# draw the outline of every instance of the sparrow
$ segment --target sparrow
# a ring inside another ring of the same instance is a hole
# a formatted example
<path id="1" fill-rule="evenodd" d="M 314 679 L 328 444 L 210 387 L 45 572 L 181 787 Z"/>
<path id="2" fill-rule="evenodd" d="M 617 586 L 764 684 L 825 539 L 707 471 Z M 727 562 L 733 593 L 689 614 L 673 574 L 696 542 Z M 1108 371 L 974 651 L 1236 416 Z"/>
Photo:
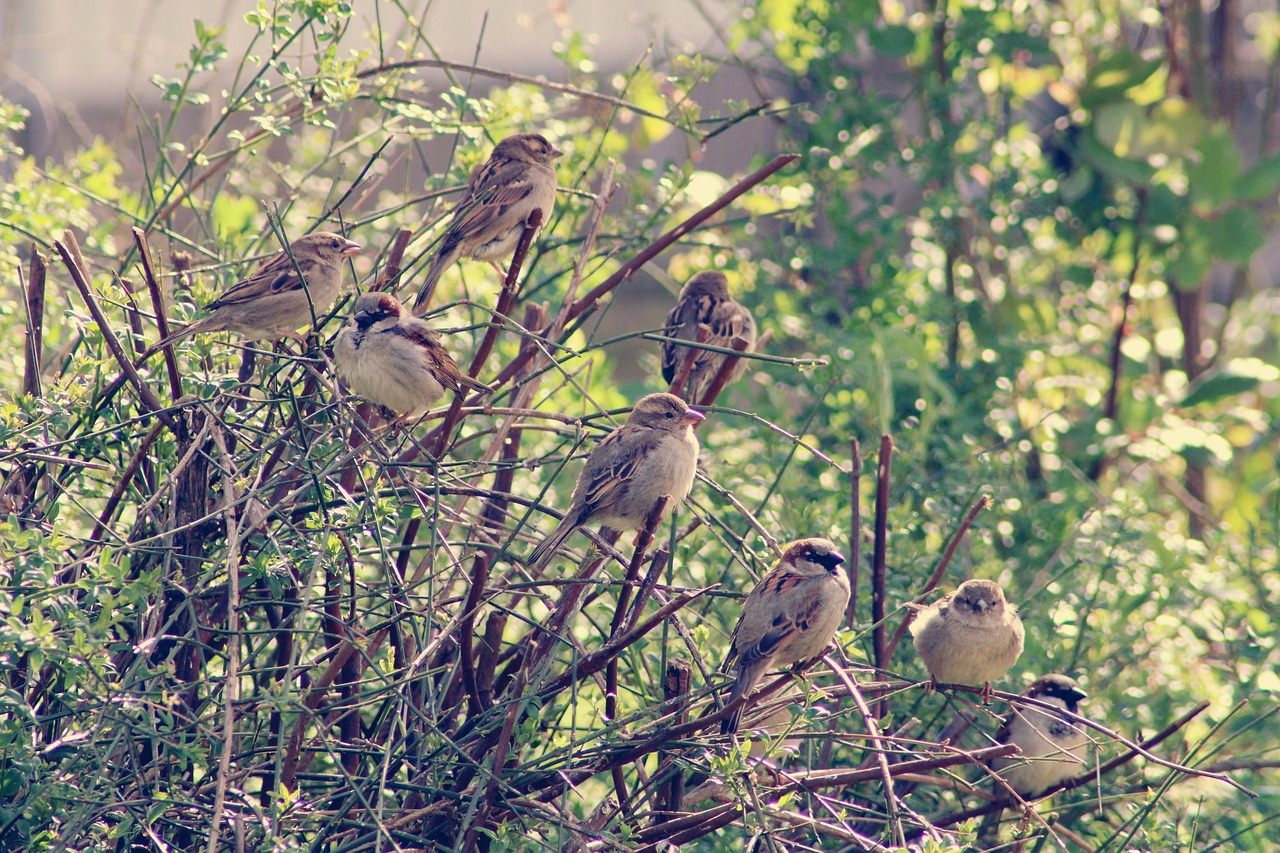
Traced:
<path id="1" fill-rule="evenodd" d="M 723 668 L 733 666 L 735 680 L 726 703 L 731 703 L 749 694 L 766 671 L 813 659 L 821 655 L 831 641 L 843 618 L 850 595 L 849 579 L 839 568 L 845 559 L 832 542 L 821 537 L 795 540 L 785 546 L 780 560 L 754 588 L 744 601 L 741 615 L 732 635 L 730 651 Z M 738 731 L 743 705 L 721 724 L 721 734 Z"/>
<path id="2" fill-rule="evenodd" d="M 1089 739 L 1081 726 L 1063 716 L 1039 707 L 1013 705 L 996 737 L 1000 744 L 1014 743 L 1020 748 L 1020 755 L 993 759 L 991 766 L 1022 798 L 1031 798 L 1078 773 L 1085 761 Z M 1070 677 L 1059 674 L 1050 674 L 1037 679 L 1022 695 L 1063 709 L 1072 714 L 1078 714 L 1078 703 L 1087 696 Z"/>
<path id="3" fill-rule="evenodd" d="M 915 648 L 927 668 L 934 683 L 952 683 L 983 687 L 983 700 L 989 701 L 990 683 L 1001 678 L 1018 659 L 1023 649 L 1024 629 L 1014 607 L 1007 603 L 1002 588 L 996 582 L 975 579 L 963 582 L 956 590 L 920 612 L 911 625 Z"/>
<path id="4" fill-rule="evenodd" d="M 671 499 L 666 511 L 689 494 L 696 472 L 699 443 L 691 427 L 705 419 L 703 415 L 672 394 L 654 393 L 639 399 L 625 423 L 605 437 L 590 453 L 576 483 L 569 508 L 554 531 L 531 552 L 527 564 L 536 569 L 545 564 L 575 529 L 589 522 L 596 522 L 619 531 L 634 530 L 640 527 L 659 498 L 667 494 Z"/>
<path id="5" fill-rule="evenodd" d="M 464 386 L 479 389 L 486 388 L 464 375 L 426 322 L 414 316 L 393 296 L 387 293 L 366 293 L 357 298 L 353 312 L 337 336 L 334 347 L 334 360 L 338 375 L 356 394 L 393 411 L 407 419 L 421 414 L 442 398 L 446 390 L 457 392 Z"/>
<path id="6" fill-rule="evenodd" d="M 476 167 L 470 175 L 466 189 L 431 265 L 414 305 L 416 311 L 428 303 L 441 274 L 462 257 L 492 261 L 512 254 L 531 213 L 540 209 L 543 226 L 548 222 L 553 208 L 558 180 L 551 162 L 563 155 L 539 133 L 519 133 L 499 141 L 486 162 Z"/>
<path id="7" fill-rule="evenodd" d="M 282 251 L 261 263 L 251 275 L 235 284 L 206 306 L 208 315 L 173 334 L 156 346 L 168 344 L 196 333 L 228 330 L 250 340 L 290 337 L 301 339 L 296 330 L 309 325 L 332 304 L 342 285 L 341 262 L 362 250 L 360 245 L 333 232 L 316 232 L 292 241 L 288 251 Z"/>
<path id="8" fill-rule="evenodd" d="M 747 352 L 753 348 L 756 338 L 756 325 L 748 310 L 729 296 L 727 278 L 720 271 L 708 270 L 694 275 L 684 286 L 674 307 L 666 318 L 666 337 L 695 341 L 700 325 L 707 325 L 709 332 L 704 344 L 731 349 L 735 339 L 741 337 L 747 341 Z M 693 403 L 702 399 L 728 355 L 701 349 L 695 357 L 686 383 L 677 391 Z M 662 374 L 665 381 L 672 383 L 688 353 L 688 347 L 665 341 L 662 346 Z M 740 377 L 746 368 L 746 360 L 739 359 L 729 378 L 730 383 Z"/>

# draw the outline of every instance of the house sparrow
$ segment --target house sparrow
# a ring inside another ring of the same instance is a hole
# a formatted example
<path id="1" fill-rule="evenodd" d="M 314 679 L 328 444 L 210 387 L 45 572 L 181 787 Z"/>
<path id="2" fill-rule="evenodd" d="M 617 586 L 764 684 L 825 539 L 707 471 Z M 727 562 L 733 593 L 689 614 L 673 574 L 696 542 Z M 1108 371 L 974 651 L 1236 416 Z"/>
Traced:
<path id="1" fill-rule="evenodd" d="M 416 312 L 428 303 L 441 274 L 462 257 L 493 261 L 513 253 L 528 218 L 535 209 L 541 210 L 543 224 L 548 223 L 554 203 L 558 179 L 551 162 L 563 154 L 539 134 L 521 133 L 506 138 L 497 144 L 488 160 L 471 173 L 465 193 L 435 256 L 414 305 Z"/>
<path id="2" fill-rule="evenodd" d="M 726 665 L 735 664 L 735 681 L 727 701 L 731 703 L 750 693 L 765 672 L 820 656 L 831 641 L 844 615 L 850 594 L 849 579 L 839 568 L 845 559 L 830 540 L 809 537 L 785 545 L 780 561 L 755 587 L 743 603 L 742 613 L 734 630 Z M 741 706 L 733 715 L 722 722 L 721 733 L 737 731 L 742 711 Z"/>
<path id="3" fill-rule="evenodd" d="M 458 391 L 465 385 L 475 388 L 485 387 L 462 374 L 454 361 L 425 321 L 412 315 L 396 298 L 386 293 L 366 293 L 357 298 L 353 312 L 335 340 L 334 359 L 338 374 L 354 392 L 407 418 L 421 414 L 439 400 L 447 390 Z"/>
<path id="4" fill-rule="evenodd" d="M 747 350 L 752 349 L 756 339 L 756 325 L 748 310 L 730 297 L 726 277 L 719 271 L 710 270 L 697 273 L 684 285 L 674 309 L 667 315 L 665 332 L 668 337 L 696 341 L 699 325 L 704 324 L 711 330 L 704 343 L 730 349 L 735 339 L 742 336 L 748 343 Z M 699 401 L 711 384 L 728 355 L 703 349 L 696 355 L 685 386 L 677 390 L 693 403 Z M 689 349 L 678 344 L 664 341 L 662 348 L 662 375 L 668 383 L 673 382 Z M 739 359 L 728 381 L 735 381 L 746 370 L 746 360 Z"/>
<path id="5" fill-rule="evenodd" d="M 1020 755 L 994 759 L 990 765 L 1021 797 L 1030 798 L 1078 773 L 1084 763 L 1089 742 L 1087 735 L 1080 725 L 1055 713 L 1038 707 L 1013 705 L 996 737 L 999 744 L 1013 743 L 1020 747 Z M 1087 696 L 1070 677 L 1059 674 L 1051 674 L 1038 679 L 1021 695 L 1060 707 L 1073 714 L 1078 714 L 1078 703 Z"/>
<path id="6" fill-rule="evenodd" d="M 983 701 L 989 700 L 990 682 L 1001 678 L 1018 659 L 1023 649 L 1024 629 L 1014 607 L 1007 603 L 1001 587 L 995 582 L 975 579 L 963 582 L 956 591 L 923 610 L 911 624 L 915 647 L 935 683 L 953 683 L 984 687 Z"/>
<path id="7" fill-rule="evenodd" d="M 691 427 L 705 418 L 676 396 L 656 392 L 639 399 L 625 424 L 606 436 L 590 453 L 578 478 L 568 510 L 555 530 L 534 549 L 526 562 L 533 568 L 542 567 L 575 529 L 591 521 L 622 531 L 639 528 L 659 498 L 666 494 L 672 499 L 667 509 L 688 495 L 695 477 L 699 443 Z"/>
<path id="8" fill-rule="evenodd" d="M 361 245 L 332 232 L 315 232 L 292 242 L 288 252 L 282 251 L 261 263 L 250 276 L 235 284 L 206 306 L 210 314 L 170 336 L 158 346 L 168 344 L 196 333 L 228 330 L 251 340 L 290 337 L 300 338 L 296 329 L 308 325 L 332 304 L 340 289 L 342 281 L 341 261 L 361 251 Z"/>

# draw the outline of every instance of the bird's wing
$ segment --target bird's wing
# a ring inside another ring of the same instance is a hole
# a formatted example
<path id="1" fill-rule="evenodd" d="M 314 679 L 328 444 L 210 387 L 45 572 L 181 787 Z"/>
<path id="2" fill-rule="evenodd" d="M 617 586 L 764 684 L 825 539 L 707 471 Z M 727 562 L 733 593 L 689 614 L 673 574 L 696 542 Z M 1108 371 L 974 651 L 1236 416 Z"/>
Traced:
<path id="1" fill-rule="evenodd" d="M 669 313 L 666 319 L 665 335 L 669 337 L 695 341 L 699 324 L 707 322 L 712 308 L 713 299 L 705 294 L 700 296 L 681 298 Z M 662 348 L 662 374 L 665 381 L 670 382 L 674 379 L 679 363 L 686 351 L 677 344 L 664 342 Z"/>
<path id="2" fill-rule="evenodd" d="M 622 495 L 640 467 L 656 445 L 658 437 L 649 430 L 630 429 L 624 425 L 605 437 L 588 457 L 586 468 L 592 471 L 591 477 L 584 485 L 580 504 L 589 512 L 611 505 Z"/>
<path id="3" fill-rule="evenodd" d="M 462 201 L 442 245 L 442 254 L 464 239 L 472 238 L 492 230 L 509 208 L 528 197 L 535 189 L 532 172 L 527 165 L 516 161 L 506 161 L 499 164 L 486 164 L 479 172 L 473 173 L 466 197 Z"/>
<path id="4" fill-rule="evenodd" d="M 252 274 L 229 288 L 205 307 L 211 309 L 249 302 L 265 296 L 284 292 L 302 290 L 303 280 L 298 273 L 300 268 L 303 276 L 310 278 L 318 272 L 320 265 L 317 260 L 308 258 L 293 259 L 283 253 L 267 261 Z"/>
<path id="5" fill-rule="evenodd" d="M 429 330 L 420 325 L 402 323 L 391 327 L 390 332 L 406 338 L 422 348 L 428 359 L 432 374 L 443 386 L 455 391 L 460 390 L 462 384 L 472 384 L 468 377 L 463 375 L 452 357 Z"/>
<path id="6" fill-rule="evenodd" d="M 755 342 L 755 323 L 750 313 L 740 304 L 730 299 L 718 301 L 709 313 L 708 319 L 704 320 L 710 328 L 711 333 L 707 343 L 728 348 L 737 337 L 745 337 L 750 344 Z"/>
<path id="7" fill-rule="evenodd" d="M 794 612 L 788 613 L 788 604 L 793 599 L 788 593 L 806 580 L 806 576 L 781 568 L 773 571 L 754 589 L 743 606 L 743 616 L 735 629 L 730 656 L 746 666 L 774 655 L 797 634 L 806 632 L 821 601 L 817 596 Z M 763 618 L 747 619 L 749 613 L 757 614 Z"/>

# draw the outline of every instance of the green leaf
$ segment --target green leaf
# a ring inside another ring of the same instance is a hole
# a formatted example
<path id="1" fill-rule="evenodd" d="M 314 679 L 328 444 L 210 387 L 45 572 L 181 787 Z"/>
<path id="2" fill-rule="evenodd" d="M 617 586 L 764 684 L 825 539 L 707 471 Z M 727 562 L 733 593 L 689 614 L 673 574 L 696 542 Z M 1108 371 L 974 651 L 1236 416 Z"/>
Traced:
<path id="1" fill-rule="evenodd" d="M 1221 216 L 1204 221 L 1204 228 L 1215 256 L 1230 263 L 1243 264 L 1248 263 L 1252 256 L 1265 242 L 1258 220 L 1258 215 L 1252 210 L 1241 208 L 1233 208 L 1224 212 Z"/>
<path id="2" fill-rule="evenodd" d="M 868 40 L 872 48 L 879 53 L 887 56 L 902 57 L 910 55 L 914 50 L 916 43 L 916 35 L 910 28 L 904 25 L 888 25 L 870 30 L 868 34 Z"/>
<path id="3" fill-rule="evenodd" d="M 1260 381 L 1257 376 L 1251 376 L 1226 370 L 1203 378 L 1192 386 L 1179 404 L 1182 407 L 1189 407 L 1220 400 L 1250 391 L 1258 387 Z"/>
<path id="4" fill-rule="evenodd" d="M 1196 203 L 1215 208 L 1231 200 L 1241 170 L 1240 155 L 1234 139 L 1226 126 L 1220 123 L 1213 126 L 1196 147 L 1200 160 L 1188 169 L 1191 197 Z"/>
<path id="5" fill-rule="evenodd" d="M 1080 103 L 1087 109 L 1095 109 L 1103 104 L 1120 98 L 1125 91 L 1144 82 L 1161 67 L 1162 59 L 1145 60 L 1125 48 L 1104 57 L 1094 65 L 1080 91 Z"/>
<path id="6" fill-rule="evenodd" d="M 1234 193 L 1235 199 L 1247 201 L 1260 201 L 1273 197 L 1280 188 L 1280 152 L 1261 159 L 1253 166 L 1240 175 L 1236 182 Z"/>

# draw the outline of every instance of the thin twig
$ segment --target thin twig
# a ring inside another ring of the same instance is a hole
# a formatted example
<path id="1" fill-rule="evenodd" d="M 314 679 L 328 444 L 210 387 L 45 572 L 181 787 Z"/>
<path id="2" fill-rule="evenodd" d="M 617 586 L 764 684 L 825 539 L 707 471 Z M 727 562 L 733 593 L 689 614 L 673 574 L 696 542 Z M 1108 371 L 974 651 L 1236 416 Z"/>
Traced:
<path id="1" fill-rule="evenodd" d="M 91 287 L 75 257 L 78 252 L 70 249 L 61 241 L 56 240 L 54 244 L 99 328 L 105 341 L 144 405 L 167 426 L 176 430 L 176 423 L 148 386 L 144 383 L 118 341 L 92 292 Z M 74 236 L 68 231 L 64 233 L 64 240 L 74 240 Z"/>

